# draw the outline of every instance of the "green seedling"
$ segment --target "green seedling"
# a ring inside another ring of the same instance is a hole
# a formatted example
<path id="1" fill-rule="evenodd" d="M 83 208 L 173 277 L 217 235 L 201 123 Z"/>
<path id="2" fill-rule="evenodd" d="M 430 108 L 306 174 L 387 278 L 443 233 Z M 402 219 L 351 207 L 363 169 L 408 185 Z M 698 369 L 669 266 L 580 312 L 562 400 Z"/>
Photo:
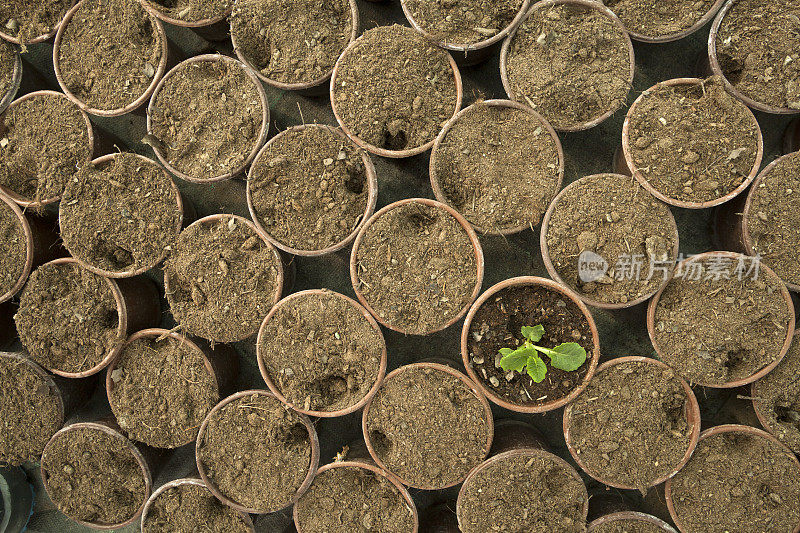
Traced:
<path id="1" fill-rule="evenodd" d="M 543 337 L 545 330 L 541 324 L 534 326 L 522 326 L 521 332 L 526 341 L 516 349 L 504 348 L 498 350 L 501 356 L 500 365 L 504 371 L 515 371 L 521 373 L 527 368 L 527 372 L 534 382 L 539 383 L 543 381 L 547 373 L 547 366 L 539 355 L 541 353 L 549 357 L 551 366 L 566 371 L 575 371 L 585 363 L 587 357 L 586 350 L 577 343 L 573 342 L 559 344 L 551 349 L 535 345 Z"/>

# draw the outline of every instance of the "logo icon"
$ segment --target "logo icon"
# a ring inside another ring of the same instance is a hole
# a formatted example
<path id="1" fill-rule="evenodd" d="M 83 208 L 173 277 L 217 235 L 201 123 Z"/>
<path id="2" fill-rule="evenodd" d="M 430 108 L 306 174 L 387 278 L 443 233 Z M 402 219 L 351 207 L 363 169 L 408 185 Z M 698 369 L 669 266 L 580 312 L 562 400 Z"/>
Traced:
<path id="1" fill-rule="evenodd" d="M 579 255 L 578 262 L 578 276 L 581 281 L 585 283 L 595 282 L 604 276 L 608 270 L 609 266 L 607 261 L 601 256 L 594 252 L 589 250 L 585 250 Z"/>

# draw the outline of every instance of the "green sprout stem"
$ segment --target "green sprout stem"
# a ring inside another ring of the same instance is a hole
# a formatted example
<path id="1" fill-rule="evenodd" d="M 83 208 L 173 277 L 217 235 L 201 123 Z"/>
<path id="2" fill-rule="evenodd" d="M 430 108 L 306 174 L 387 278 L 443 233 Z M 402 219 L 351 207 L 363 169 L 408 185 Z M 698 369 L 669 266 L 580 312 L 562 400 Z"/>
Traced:
<path id="1" fill-rule="evenodd" d="M 577 343 L 573 342 L 559 344 L 552 349 L 539 346 L 533 343 L 540 341 L 545 332 L 543 325 L 523 326 L 521 331 L 525 340 L 522 345 L 515 349 L 503 348 L 499 350 L 501 356 L 500 365 L 505 372 L 512 371 L 521 373 L 526 370 L 528 374 L 534 382 L 539 383 L 545 379 L 547 372 L 547 366 L 538 354 L 540 353 L 549 357 L 551 366 L 567 372 L 576 370 L 584 364 L 587 357 L 586 350 Z"/>

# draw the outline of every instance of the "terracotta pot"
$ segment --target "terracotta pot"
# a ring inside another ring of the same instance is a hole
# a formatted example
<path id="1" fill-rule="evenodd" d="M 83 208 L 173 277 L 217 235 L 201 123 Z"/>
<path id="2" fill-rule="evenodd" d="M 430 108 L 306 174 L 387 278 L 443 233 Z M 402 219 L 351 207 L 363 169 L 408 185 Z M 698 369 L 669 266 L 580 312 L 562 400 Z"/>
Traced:
<path id="1" fill-rule="evenodd" d="M 543 128 L 553 139 L 557 148 L 559 164 L 558 171 L 558 180 L 554 190 L 560 190 L 563 183 L 565 158 L 562 145 L 554 129 L 544 117 L 529 107 L 511 100 L 487 100 L 478 104 L 474 104 L 460 111 L 451 119 L 445 125 L 435 140 L 430 156 L 429 175 L 431 184 L 436 200 L 453 208 L 440 183 L 436 171 L 436 162 L 441 145 L 448 133 L 463 116 L 471 111 L 478 105 L 484 105 L 490 107 L 517 109 L 526 112 L 542 123 Z M 497 230 L 493 230 L 474 225 L 475 230 L 483 235 L 509 235 L 521 232 L 530 226 L 524 224 L 512 228 Z"/>
<path id="2" fill-rule="evenodd" d="M 195 448 L 196 464 L 200 477 L 206 486 L 218 500 L 241 512 L 252 514 L 265 514 L 281 510 L 277 509 L 267 510 L 246 508 L 221 493 L 219 489 L 209 478 L 200 457 L 201 444 L 204 440 L 206 431 L 212 417 L 224 406 L 241 398 L 256 394 L 274 398 L 272 393 L 262 390 L 246 390 L 231 395 L 219 402 L 211 411 L 200 426 Z M 320 456 L 320 446 L 318 436 L 313 423 L 306 415 L 297 414 L 308 432 L 311 449 L 311 458 L 309 470 L 303 482 L 296 492 L 292 503 L 296 503 L 297 499 L 308 490 L 317 472 Z"/>
<path id="3" fill-rule="evenodd" d="M 469 301 L 471 302 L 478 296 L 484 277 L 484 267 L 485 263 L 482 248 L 475 231 L 466 219 L 451 207 L 436 201 L 423 198 L 411 198 L 398 201 L 384 207 L 371 216 L 361 227 L 353 245 L 350 257 L 350 278 L 355 293 L 359 301 L 373 316 L 380 323 L 387 328 L 408 336 L 410 333 L 396 326 L 389 324 L 383 320 L 369 303 L 361 291 L 358 274 L 358 251 L 365 237 L 366 232 L 369 228 L 379 217 L 392 210 L 410 203 L 418 203 L 430 207 L 442 209 L 455 218 L 467 234 L 472 243 L 477 265 L 477 281 Z M 467 312 L 469 305 L 468 303 L 459 313 L 445 324 L 437 329 L 426 332 L 422 335 L 428 335 L 446 329 L 460 320 Z"/>
<path id="4" fill-rule="evenodd" d="M 788 125 L 784 135 L 783 144 L 783 153 L 788 154 L 800 150 L 800 118 L 795 119 Z"/>
<path id="5" fill-rule="evenodd" d="M 153 5 L 158 3 L 151 0 L 140 0 L 144 9 L 153 16 L 163 22 L 184 28 L 189 28 L 193 30 L 201 37 L 209 41 L 220 41 L 226 39 L 228 35 L 229 26 L 226 19 L 231 15 L 232 8 L 232 1 L 230 7 L 226 12 L 215 17 L 191 22 L 175 18 L 161 12 Z"/>
<path id="6" fill-rule="evenodd" d="M 55 24 L 51 31 L 45 34 L 39 35 L 26 42 L 26 46 L 28 45 L 41 43 L 49 40 L 55 35 L 63 23 L 63 17 L 62 20 Z M 4 40 L 18 45 L 21 44 L 19 39 L 5 32 L 5 26 L 0 26 L 0 37 Z"/>
<path id="7" fill-rule="evenodd" d="M 11 81 L 7 90 L 0 99 L 0 113 L 5 111 L 15 98 L 22 82 L 23 70 L 23 65 L 19 51 L 15 47 L 15 61 Z M 0 31 L 0 37 L 5 38 L 6 36 Z M 0 43 L 0 46 L 11 46 L 11 45 Z"/>
<path id="8" fill-rule="evenodd" d="M 311 417 L 330 418 L 343 416 L 359 410 L 373 397 L 383 382 L 388 361 L 386 345 L 379 325 L 368 311 L 357 302 L 346 296 L 327 289 L 313 289 L 298 292 L 290 295 L 276 303 L 265 318 L 259 330 L 256 342 L 256 356 L 260 372 L 271 393 L 279 400 L 293 410 Z M 374 384 L 366 395 L 358 403 L 347 408 L 335 411 L 325 411 L 307 410 L 290 402 L 282 393 L 277 385 L 270 375 L 263 360 L 264 355 L 262 345 L 267 324 L 282 307 L 295 300 L 310 295 L 324 295 L 338 298 L 347 303 L 363 315 L 365 319 L 379 336 L 383 345 L 378 375 Z"/>
<path id="9" fill-rule="evenodd" d="M 0 516 L 0 531 L 7 533 L 20 533 L 26 530 L 29 520 L 33 513 L 35 498 L 34 490 L 24 470 L 18 467 L 1 467 L 0 472 L 0 508 L 4 511 Z"/>
<path id="10" fill-rule="evenodd" d="M 161 494 L 170 489 L 186 485 L 192 485 L 204 488 L 208 488 L 202 480 L 195 477 L 190 477 L 173 480 L 163 485 L 153 492 L 144 505 L 141 516 L 140 527 L 142 532 L 146 533 L 145 524 L 151 507 Z M 254 527 L 252 517 L 248 514 L 237 510 L 244 523 L 249 533 L 255 533 L 256 531 Z"/>
<path id="11" fill-rule="evenodd" d="M 226 62 L 239 66 L 252 81 L 259 95 L 262 106 L 262 127 L 257 137 L 255 145 L 246 159 L 236 170 L 207 179 L 194 177 L 175 169 L 166 159 L 160 148 L 153 146 L 153 151 L 158 159 L 169 172 L 186 181 L 202 184 L 206 184 L 230 179 L 243 173 L 245 169 L 255 158 L 267 137 L 270 119 L 269 103 L 263 85 L 252 71 L 237 60 L 220 54 L 205 54 L 192 57 L 183 61 L 166 73 L 156 86 L 147 108 L 147 132 L 152 134 L 152 115 L 155 104 L 161 91 L 168 80 L 187 65 L 199 62 Z"/>
<path id="12" fill-rule="evenodd" d="M 317 257 L 338 251 L 348 246 L 353 241 L 360 230 L 373 213 L 377 202 L 378 190 L 377 176 L 374 165 L 368 153 L 362 152 L 362 160 L 364 164 L 368 191 L 367 204 L 361 220 L 346 238 L 337 243 L 318 250 L 300 250 L 283 243 L 274 237 L 263 227 L 252 203 L 252 191 L 250 187 L 252 168 L 248 171 L 248 177 L 246 191 L 247 204 L 251 218 L 256 226 L 261 230 L 269 242 L 283 251 L 293 255 L 312 257 Z M 309 128 L 324 129 L 341 138 L 343 142 L 350 142 L 340 129 L 325 125 L 309 124 L 291 127 L 279 133 L 265 144 L 253 161 L 254 166 L 263 158 L 267 157 L 274 142 L 291 132 L 299 132 Z"/>
<path id="13" fill-rule="evenodd" d="M 654 188 L 639 170 L 633 158 L 630 148 L 630 136 L 631 118 L 635 115 L 638 105 L 649 92 L 665 86 L 669 87 L 683 85 L 690 85 L 701 84 L 703 80 L 696 78 L 676 78 L 656 84 L 645 91 L 636 99 L 627 112 L 623 125 L 622 136 L 622 151 L 628 172 L 626 175 L 631 175 L 651 194 L 660 200 L 673 206 L 691 209 L 703 209 L 719 205 L 729 201 L 744 191 L 755 178 L 760 167 L 764 152 L 763 136 L 759 124 L 752 112 L 748 108 L 747 113 L 758 134 L 758 148 L 755 162 L 749 174 L 738 187 L 720 198 L 703 202 L 693 202 L 680 200 L 668 197 Z"/>
<path id="14" fill-rule="evenodd" d="M 740 433 L 763 438 L 773 442 L 782 448 L 785 452 L 797 465 L 800 470 L 800 462 L 794 454 L 774 437 L 763 430 L 748 426 L 735 424 L 726 424 L 717 426 L 704 430 L 700 435 L 700 441 L 712 436 L 725 433 Z M 666 504 L 672 519 L 680 533 L 693 533 L 683 527 L 677 515 L 672 497 L 672 479 L 666 481 L 664 488 Z M 791 533 L 800 533 L 800 523 L 794 529 Z"/>
<path id="15" fill-rule="evenodd" d="M 18 223 L 22 228 L 25 241 L 25 263 L 20 276 L 12 288 L 4 294 L 0 294 L 0 303 L 6 302 L 19 292 L 25 284 L 32 269 L 47 260 L 52 253 L 50 247 L 55 241 L 50 239 L 42 221 L 34 221 L 32 217 L 26 216 L 18 206 L 8 197 L 0 192 L 0 201 L 13 211 Z"/>
<path id="16" fill-rule="evenodd" d="M 649 487 L 656 486 L 671 478 L 687 464 L 695 450 L 700 435 L 701 419 L 700 407 L 694 393 L 688 383 L 676 374 L 675 378 L 679 380 L 687 399 L 684 405 L 684 414 L 687 423 L 692 429 L 689 446 L 680 462 L 668 473 L 652 482 Z M 572 457 L 581 469 L 594 479 L 608 486 L 621 489 L 637 490 L 642 488 L 632 485 L 615 482 L 605 478 L 584 461 L 573 445 L 571 429 L 573 405 L 568 405 L 565 409 L 563 417 L 563 430 L 567 447 Z M 631 356 L 613 359 L 605 362 L 597 369 L 597 375 L 614 366 L 627 363 L 644 363 L 651 364 L 662 370 L 672 371 L 671 367 L 660 361 L 649 357 Z"/>
<path id="17" fill-rule="evenodd" d="M 463 324 L 461 335 L 461 351 L 462 361 L 470 378 L 474 381 L 483 394 L 494 403 L 509 410 L 522 413 L 542 413 L 557 409 L 572 402 L 586 387 L 594 375 L 599 361 L 600 353 L 600 345 L 598 331 L 590 311 L 577 295 L 567 288 L 560 284 L 545 278 L 530 276 L 522 276 L 505 280 L 492 286 L 477 299 L 470 309 Z M 566 396 L 554 401 L 536 405 L 525 405 L 511 403 L 497 396 L 483 384 L 472 367 L 468 349 L 468 338 L 471 325 L 478 310 L 491 297 L 502 290 L 510 287 L 529 286 L 540 286 L 556 292 L 574 303 L 583 313 L 589 324 L 592 335 L 594 348 L 591 354 L 587 354 L 589 369 L 582 383 Z"/>
<path id="18" fill-rule="evenodd" d="M 701 19 L 688 28 L 677 33 L 664 35 L 656 37 L 647 36 L 633 31 L 627 30 L 630 37 L 634 40 L 647 43 L 665 43 L 679 40 L 688 36 L 698 31 L 712 19 L 722 5 L 725 0 L 715 0 Z"/>
<path id="19" fill-rule="evenodd" d="M 627 36 L 628 32 L 615 14 L 601 3 L 595 0 L 543 0 L 534 4 L 507 37 L 503 43 L 500 55 L 500 76 L 505 91 L 510 100 L 517 100 L 508 75 L 508 56 L 512 42 L 517 32 L 531 14 L 539 10 L 559 5 L 572 5 L 592 9 L 604 15 L 621 31 Z M 617 112 L 621 105 L 588 122 L 574 126 L 564 127 L 553 127 L 557 132 L 573 132 L 586 130 L 598 125 Z M 634 47 L 628 37 L 627 42 L 630 60 L 630 75 L 628 81 L 631 87 L 633 83 L 635 64 Z"/>
<path id="20" fill-rule="evenodd" d="M 795 324 L 794 312 L 792 311 L 786 339 L 779 354 L 774 361 L 747 378 L 733 381 L 720 385 L 697 382 L 692 384 L 715 388 L 734 388 L 749 384 L 767 375 L 780 363 L 791 345 Z M 647 310 L 647 327 L 650 340 L 659 359 L 665 359 L 655 339 L 655 312 L 666 285 L 650 300 Z M 695 255 L 680 262 L 670 275 L 670 281 L 674 278 L 675 274 L 683 269 L 688 262 L 693 261 L 703 260 L 711 256 L 723 257 L 738 260 L 742 254 L 723 251 L 713 251 Z M 761 261 L 759 269 L 767 276 L 779 281 L 782 295 L 789 310 L 793 310 L 794 306 L 790 295 L 783 283 L 773 271 Z M 676 368 L 676 374 L 681 375 Z"/>
<path id="21" fill-rule="evenodd" d="M 451 53 L 460 66 L 471 66 L 485 61 L 499 49 L 502 41 L 522 20 L 530 7 L 531 0 L 524 0 L 517 15 L 510 24 L 494 35 L 477 43 L 470 44 L 456 43 L 436 38 L 418 24 L 407 4 L 407 0 L 400 1 L 405 16 L 412 28 L 429 40 Z"/>
<path id="22" fill-rule="evenodd" d="M 488 424 L 488 436 L 485 451 L 487 455 L 492 447 L 494 432 L 493 417 L 490 406 L 484 395 L 474 382 L 465 375 L 449 366 L 436 363 L 413 363 L 396 369 L 387 375 L 384 382 L 387 382 L 404 371 L 411 369 L 425 368 L 444 373 L 456 378 L 466 385 L 480 402 L 483 407 Z M 401 483 L 409 487 L 424 490 L 441 490 L 455 486 L 465 480 L 461 479 L 444 486 L 435 487 L 429 486 L 422 486 L 408 482 L 390 470 L 377 454 L 370 439 L 367 421 L 374 396 L 364 407 L 362 415 L 362 430 L 367 449 L 372 459 L 379 467 L 387 472 Z"/>
<path id="23" fill-rule="evenodd" d="M 674 529 L 667 523 L 653 516 L 640 512 L 628 511 L 626 512 L 618 512 L 600 517 L 590 523 L 587 529 L 587 533 L 593 533 L 606 524 L 623 521 L 634 521 L 642 523 L 642 527 L 646 523 L 667 533 L 676 533 Z"/>

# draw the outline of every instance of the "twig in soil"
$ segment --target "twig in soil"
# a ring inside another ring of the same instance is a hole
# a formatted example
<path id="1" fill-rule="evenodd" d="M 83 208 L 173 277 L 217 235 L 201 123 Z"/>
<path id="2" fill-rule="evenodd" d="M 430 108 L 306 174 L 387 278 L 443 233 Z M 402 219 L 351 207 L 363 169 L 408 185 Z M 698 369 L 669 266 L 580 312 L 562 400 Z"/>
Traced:
<path id="1" fill-rule="evenodd" d="M 750 396 L 742 395 L 737 395 L 737 399 L 754 401 L 767 402 L 767 400 L 763 398 Z"/>
<path id="2" fill-rule="evenodd" d="M 183 328 L 182 324 L 178 324 L 178 325 L 167 331 L 163 333 L 163 334 L 156 338 L 156 342 L 160 342 L 164 340 L 168 337 L 173 333 L 179 332 Z"/>

